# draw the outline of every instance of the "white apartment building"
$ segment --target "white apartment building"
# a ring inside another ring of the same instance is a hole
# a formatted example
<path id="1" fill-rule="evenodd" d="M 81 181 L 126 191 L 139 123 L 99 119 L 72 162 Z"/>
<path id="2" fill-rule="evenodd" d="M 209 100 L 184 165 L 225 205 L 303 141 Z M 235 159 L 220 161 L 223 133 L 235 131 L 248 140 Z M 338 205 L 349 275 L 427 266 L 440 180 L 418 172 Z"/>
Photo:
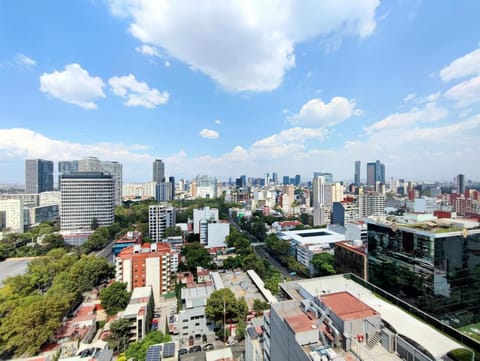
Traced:
<path id="1" fill-rule="evenodd" d="M 331 183 L 327 182 L 325 176 L 318 176 L 313 179 L 313 204 L 319 203 L 321 205 L 332 205 L 332 187 Z"/>
<path id="2" fill-rule="evenodd" d="M 215 208 L 205 207 L 202 209 L 194 209 L 193 212 L 193 229 L 195 234 L 200 234 L 200 221 L 204 220 L 208 221 L 217 222 L 219 219 L 219 214 L 218 209 Z"/>
<path id="3" fill-rule="evenodd" d="M 24 233 L 24 208 L 23 199 L 8 199 L 6 200 L 0 200 L 0 229 L 5 228 L 10 232 L 20 233 Z"/>
<path id="4" fill-rule="evenodd" d="M 61 192 L 59 191 L 50 191 L 48 192 L 43 192 L 38 195 L 39 197 L 39 206 L 50 206 L 55 205 L 59 206 L 61 203 Z"/>
<path id="5" fill-rule="evenodd" d="M 162 240 L 163 234 L 167 228 L 171 227 L 175 227 L 175 208 L 171 207 L 168 207 L 166 203 L 162 203 L 164 204 L 152 205 L 149 208 L 149 235 L 152 241 L 157 242 L 161 242 Z"/>
<path id="6" fill-rule="evenodd" d="M 385 214 L 385 205 L 386 195 L 375 194 L 363 194 L 358 196 L 359 213 L 361 217 L 367 217 L 373 215 L 381 215 Z"/>
<path id="7" fill-rule="evenodd" d="M 155 198 L 156 192 L 156 187 L 157 183 L 154 181 L 143 183 L 132 183 L 124 184 L 122 189 L 123 199 L 148 199 Z"/>
<path id="8" fill-rule="evenodd" d="M 61 176 L 61 231 L 86 230 L 90 230 L 92 219 L 96 218 L 98 222 L 99 226 L 110 226 L 114 221 L 115 192 L 114 181 L 111 175 L 97 172 L 80 172 Z"/>

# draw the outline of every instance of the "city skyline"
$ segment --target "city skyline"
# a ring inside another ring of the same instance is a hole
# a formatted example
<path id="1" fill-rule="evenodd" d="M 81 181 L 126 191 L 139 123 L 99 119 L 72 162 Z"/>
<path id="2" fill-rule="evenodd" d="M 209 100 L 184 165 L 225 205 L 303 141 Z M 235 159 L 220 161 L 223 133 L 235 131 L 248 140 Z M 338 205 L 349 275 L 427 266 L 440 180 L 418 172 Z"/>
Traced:
<path id="1" fill-rule="evenodd" d="M 474 0 L 453 4 L 416 1 L 360 1 L 348 6 L 335 2 L 330 5 L 302 2 L 257 3 L 229 2 L 216 6 L 193 4 L 186 8 L 174 1 L 167 6 L 141 1 L 134 7 L 130 1 L 111 0 L 94 2 L 30 4 L 28 14 L 22 1 L 0 4 L 0 155 L 1 183 L 24 183 L 25 159 L 45 159 L 57 162 L 93 157 L 122 163 L 124 183 L 151 181 L 152 161 L 162 159 L 165 163 L 165 175 L 188 179 L 205 174 L 224 180 L 244 174 L 261 177 L 268 172 L 310 179 L 314 171 L 331 172 L 336 180 L 354 180 L 353 162 L 361 160 L 361 181 L 366 179 L 366 163 L 380 159 L 386 166 L 386 183 L 391 177 L 429 181 L 451 181 L 457 174 L 465 174 L 465 180 L 480 181 L 480 171 L 472 166 L 476 161 L 475 143 L 480 137 L 480 25 L 477 20 L 480 4 Z"/>

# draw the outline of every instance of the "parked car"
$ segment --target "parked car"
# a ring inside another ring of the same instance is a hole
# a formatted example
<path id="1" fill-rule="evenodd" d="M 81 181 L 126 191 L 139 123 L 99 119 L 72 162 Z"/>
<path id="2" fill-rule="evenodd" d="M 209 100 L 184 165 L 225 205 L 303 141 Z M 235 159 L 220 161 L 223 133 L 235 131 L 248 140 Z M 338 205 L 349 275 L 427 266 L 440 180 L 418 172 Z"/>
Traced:
<path id="1" fill-rule="evenodd" d="M 204 344 L 203 349 L 205 351 L 214 349 L 214 345 L 210 343 L 205 345 Z"/>
<path id="2" fill-rule="evenodd" d="M 192 353 L 202 351 L 202 350 L 201 346 L 197 345 L 196 345 L 192 347 L 191 347 L 189 351 L 189 353 Z"/>
<path id="3" fill-rule="evenodd" d="M 181 355 L 186 354 L 190 351 L 186 348 L 181 348 L 180 350 L 179 348 L 178 354 Z"/>

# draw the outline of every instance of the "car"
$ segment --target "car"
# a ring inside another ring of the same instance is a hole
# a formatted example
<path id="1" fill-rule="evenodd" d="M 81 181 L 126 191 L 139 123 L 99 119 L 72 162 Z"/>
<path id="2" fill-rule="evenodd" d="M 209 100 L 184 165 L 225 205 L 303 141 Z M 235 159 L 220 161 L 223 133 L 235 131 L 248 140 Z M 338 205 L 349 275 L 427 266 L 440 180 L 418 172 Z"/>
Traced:
<path id="1" fill-rule="evenodd" d="M 179 348 L 178 354 L 181 355 L 186 354 L 190 351 L 186 348 L 181 348 L 180 350 Z"/>
<path id="2" fill-rule="evenodd" d="M 202 351 L 202 350 L 201 346 L 197 345 L 194 346 L 189 349 L 189 353 L 192 353 Z"/>
<path id="3" fill-rule="evenodd" d="M 202 349 L 205 351 L 214 349 L 214 345 L 210 343 L 205 345 L 204 345 Z"/>

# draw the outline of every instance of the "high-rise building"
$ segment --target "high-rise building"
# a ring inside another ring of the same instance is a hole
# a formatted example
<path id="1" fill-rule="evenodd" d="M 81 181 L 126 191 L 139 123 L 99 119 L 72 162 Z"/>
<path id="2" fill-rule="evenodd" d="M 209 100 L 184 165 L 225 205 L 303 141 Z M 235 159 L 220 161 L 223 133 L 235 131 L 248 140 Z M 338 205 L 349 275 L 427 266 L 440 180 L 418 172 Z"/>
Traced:
<path id="1" fill-rule="evenodd" d="M 465 178 L 464 174 L 460 174 L 458 175 L 457 176 L 456 182 L 457 186 L 457 192 L 460 194 L 465 194 Z"/>
<path id="2" fill-rule="evenodd" d="M 318 176 L 313 179 L 313 202 L 314 206 L 317 203 L 321 205 L 325 205 L 330 206 L 332 202 L 331 183 L 327 183 L 325 176 Z"/>
<path id="3" fill-rule="evenodd" d="M 157 184 L 165 181 L 165 166 L 164 162 L 160 159 L 156 159 L 153 163 L 153 181 L 157 183 Z"/>
<path id="4" fill-rule="evenodd" d="M 289 183 L 289 178 L 290 180 L 289 176 L 283 176 L 283 185 L 288 185 Z"/>
<path id="5" fill-rule="evenodd" d="M 116 281 L 127 283 L 127 291 L 131 292 L 135 288 L 148 286 L 152 287 L 155 302 L 156 306 L 161 304 L 160 296 L 172 291 L 171 274 L 171 266 L 173 254 L 170 246 L 166 243 L 145 243 L 131 246 L 123 249 L 116 259 Z"/>
<path id="6" fill-rule="evenodd" d="M 273 172 L 272 175 L 272 179 L 274 184 L 278 184 L 279 181 L 278 174 L 277 172 Z"/>
<path id="7" fill-rule="evenodd" d="M 480 249 L 480 230 L 476 229 L 477 225 L 457 219 L 446 219 L 437 220 L 434 216 L 418 215 L 411 214 L 409 223 L 404 225 L 398 222 L 368 219 L 368 272 L 369 282 L 412 303 L 424 311 L 454 325 L 455 329 L 461 327 L 480 317 L 480 278 L 476 276 L 480 265 L 480 258 L 475 250 Z M 462 315 L 469 315 L 465 319 Z"/>
<path id="8" fill-rule="evenodd" d="M 53 191 L 53 162 L 48 160 L 37 159 L 25 160 L 26 169 L 25 174 L 26 178 L 25 183 L 25 193 L 30 194 L 36 194 L 47 191 Z"/>
<path id="9" fill-rule="evenodd" d="M 165 202 L 172 201 L 173 199 L 172 186 L 170 182 L 162 182 L 157 184 L 156 183 L 156 188 L 155 197 L 156 201 L 161 202 Z"/>
<path id="10" fill-rule="evenodd" d="M 215 177 L 211 177 L 204 175 L 206 176 L 198 176 L 196 179 L 196 198 L 215 198 L 217 195 L 217 180 Z"/>
<path id="11" fill-rule="evenodd" d="M 329 184 L 332 184 L 333 182 L 333 175 L 332 173 L 324 172 L 314 172 L 313 174 L 313 178 L 323 176 L 325 178 L 325 182 Z"/>
<path id="12" fill-rule="evenodd" d="M 361 167 L 361 161 L 355 161 L 355 166 L 354 183 L 357 187 L 358 186 L 360 185 L 360 181 Z"/>
<path id="13" fill-rule="evenodd" d="M 296 186 L 300 185 L 301 181 L 301 176 L 297 174 L 296 176 L 295 174 L 295 178 L 294 185 L 298 185 Z"/>
<path id="14" fill-rule="evenodd" d="M 385 214 L 385 204 L 386 196 L 381 194 L 369 193 L 358 195 L 358 203 L 359 213 L 361 217 L 368 217 L 372 215 L 381 215 Z"/>
<path id="15" fill-rule="evenodd" d="M 63 175 L 61 179 L 61 228 L 63 231 L 80 230 L 90 230 L 92 222 L 94 218 L 98 221 L 99 226 L 110 226 L 114 221 L 115 191 L 115 184 L 112 175 L 96 172 L 79 172 L 68 175 Z"/>
<path id="16" fill-rule="evenodd" d="M 101 161 L 95 157 L 88 157 L 78 161 L 78 172 L 99 172 L 109 174 L 111 174 L 114 181 L 115 201 L 115 205 L 122 205 L 122 164 L 118 162 L 114 161 Z"/>
<path id="17" fill-rule="evenodd" d="M 175 227 L 175 208 L 171 207 L 168 207 L 166 203 L 162 204 L 154 205 L 149 206 L 149 236 L 153 242 L 161 242 L 164 233 L 166 228 Z"/>
<path id="18" fill-rule="evenodd" d="M 385 184 L 385 165 L 378 160 L 375 162 L 371 162 L 367 163 L 367 186 L 374 187 L 376 186 L 376 182 L 381 182 L 379 183 Z"/>
<path id="19" fill-rule="evenodd" d="M 67 175 L 79 171 L 79 164 L 78 160 L 74 160 L 72 161 L 59 161 L 58 164 L 58 185 L 59 189 L 61 184 L 60 180 L 62 175 Z"/>

